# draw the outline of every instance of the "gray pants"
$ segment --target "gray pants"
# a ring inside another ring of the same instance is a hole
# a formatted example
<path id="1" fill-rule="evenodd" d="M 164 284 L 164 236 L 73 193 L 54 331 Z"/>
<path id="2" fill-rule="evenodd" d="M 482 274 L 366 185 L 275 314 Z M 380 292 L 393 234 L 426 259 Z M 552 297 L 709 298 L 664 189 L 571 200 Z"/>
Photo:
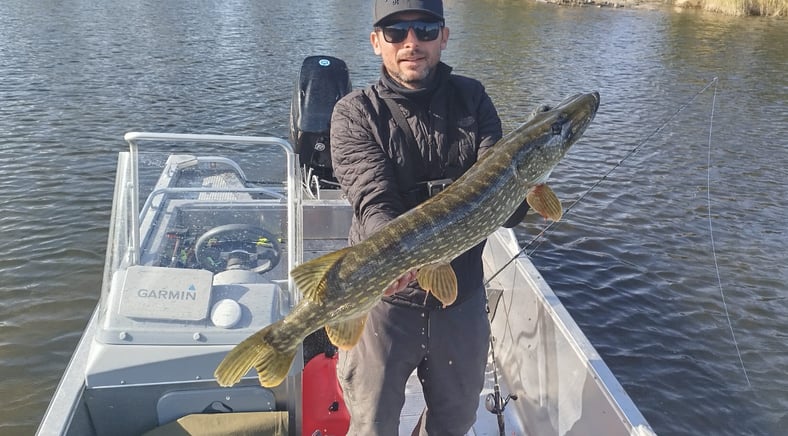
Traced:
<path id="1" fill-rule="evenodd" d="M 455 307 L 430 311 L 398 306 L 382 301 L 375 306 L 370 313 L 360 342 L 349 351 L 340 353 L 338 375 L 345 400 L 351 416 L 349 435 L 370 435 L 392 436 L 398 434 L 400 413 L 405 400 L 405 386 L 408 378 L 415 368 L 422 384 L 427 410 L 422 427 L 422 435 L 464 435 L 474 423 L 480 394 L 484 384 L 484 376 L 488 353 L 490 328 L 485 309 L 484 295 L 479 295 Z"/>

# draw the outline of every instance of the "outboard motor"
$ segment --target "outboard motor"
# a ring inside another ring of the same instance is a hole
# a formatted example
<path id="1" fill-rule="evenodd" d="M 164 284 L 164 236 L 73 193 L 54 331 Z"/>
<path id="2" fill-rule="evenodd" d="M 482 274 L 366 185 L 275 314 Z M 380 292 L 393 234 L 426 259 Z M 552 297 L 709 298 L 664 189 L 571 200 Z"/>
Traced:
<path id="1" fill-rule="evenodd" d="M 291 123 L 290 140 L 294 147 L 302 166 L 307 168 L 316 177 L 320 188 L 337 188 L 331 162 L 329 132 L 331 115 L 335 104 L 338 100 L 351 91 L 352 87 L 347 66 L 341 59 L 329 56 L 309 56 L 303 61 L 296 85 L 291 105 Z"/>
<path id="2" fill-rule="evenodd" d="M 339 187 L 333 173 L 330 152 L 329 130 L 332 111 L 337 101 L 351 91 L 352 87 L 347 66 L 341 59 L 329 56 L 311 56 L 304 59 L 296 84 L 291 106 L 290 139 L 304 169 L 309 188 L 334 189 Z M 304 368 L 302 376 L 302 435 L 307 436 L 318 434 L 331 435 L 347 434 L 350 417 L 343 400 L 340 386 L 336 374 L 337 357 L 335 348 L 330 342 L 323 328 L 304 338 L 303 349 Z"/>

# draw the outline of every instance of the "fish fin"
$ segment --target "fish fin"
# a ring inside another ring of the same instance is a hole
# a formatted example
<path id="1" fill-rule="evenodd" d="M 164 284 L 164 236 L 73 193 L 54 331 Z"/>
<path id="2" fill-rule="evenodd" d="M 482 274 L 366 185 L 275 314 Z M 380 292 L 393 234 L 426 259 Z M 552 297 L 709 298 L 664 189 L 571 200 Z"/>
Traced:
<path id="1" fill-rule="evenodd" d="M 277 350 L 269 344 L 267 337 L 274 325 L 270 325 L 249 337 L 234 347 L 224 358 L 217 367 L 214 374 L 219 385 L 225 387 L 229 387 L 239 382 L 242 377 L 253 367 L 257 370 L 260 384 L 265 387 L 273 387 L 279 385 L 286 377 L 295 356 L 297 348 L 283 352 Z"/>
<path id="2" fill-rule="evenodd" d="M 326 325 L 326 331 L 329 338 L 334 345 L 343 350 L 348 350 L 354 346 L 359 340 L 363 332 L 367 317 L 366 312 L 364 315 L 339 322 Z"/>
<path id="3" fill-rule="evenodd" d="M 445 307 L 453 303 L 457 299 L 458 285 L 456 275 L 453 269 L 449 263 L 433 263 L 420 268 L 417 274 L 417 279 L 420 286 L 424 289 L 432 293 Z"/>
<path id="4" fill-rule="evenodd" d="M 301 264 L 292 269 L 290 274 L 306 300 L 322 304 L 323 299 L 327 290 L 327 283 L 326 276 L 329 270 L 341 259 L 342 259 L 352 247 L 346 247 Z"/>
<path id="5" fill-rule="evenodd" d="M 559 221 L 562 216 L 562 207 L 560 202 L 551 188 L 545 184 L 540 184 L 531 189 L 527 194 L 526 199 L 531 208 L 532 208 L 545 218 L 554 221 Z"/>

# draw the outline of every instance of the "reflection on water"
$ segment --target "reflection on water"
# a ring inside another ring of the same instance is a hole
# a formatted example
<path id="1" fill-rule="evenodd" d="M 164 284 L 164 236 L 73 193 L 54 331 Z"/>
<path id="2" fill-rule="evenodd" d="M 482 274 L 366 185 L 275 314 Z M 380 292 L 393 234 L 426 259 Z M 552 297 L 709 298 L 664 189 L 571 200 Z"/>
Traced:
<path id="1" fill-rule="evenodd" d="M 785 226 L 788 167 L 788 82 L 786 78 L 788 26 L 778 19 L 743 19 L 684 11 L 562 8 L 516 0 L 445 1 L 451 37 L 444 59 L 459 73 L 481 78 L 496 103 L 507 131 L 519 124 L 537 103 L 556 103 L 568 94 L 597 89 L 603 97 L 600 111 L 586 135 L 554 173 L 552 185 L 568 206 L 638 145 L 638 150 L 568 213 L 563 222 L 546 234 L 532 258 L 657 432 L 664 434 L 774 434 L 787 423 L 788 315 Z M 5 0 L 0 6 L 0 172 L 0 239 L 5 243 L 0 258 L 0 392 L 5 406 L 0 412 L 0 434 L 19 435 L 33 433 L 98 297 L 118 150 L 123 151 L 122 134 L 131 130 L 287 136 L 288 111 L 295 75 L 303 57 L 323 52 L 346 60 L 357 88 L 377 78 L 379 62 L 368 47 L 368 1 L 158 2 L 142 0 L 118 3 Z M 732 338 L 710 250 L 708 197 L 721 280 L 728 313 L 752 386 L 747 386 Z M 518 232 L 525 243 L 545 226 L 539 217 L 530 216 Z M 710 89 L 688 102 L 716 76 L 720 85 Z M 686 104 L 678 116 L 655 135 L 647 137 Z"/>

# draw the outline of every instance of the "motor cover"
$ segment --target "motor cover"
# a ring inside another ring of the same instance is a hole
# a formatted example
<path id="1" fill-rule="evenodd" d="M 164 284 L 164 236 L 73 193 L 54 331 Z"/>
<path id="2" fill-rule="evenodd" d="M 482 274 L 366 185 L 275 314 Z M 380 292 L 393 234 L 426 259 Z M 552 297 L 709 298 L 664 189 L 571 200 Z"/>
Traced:
<path id="1" fill-rule="evenodd" d="M 329 56 L 311 56 L 304 59 L 297 79 L 291 106 L 291 124 L 290 139 L 302 165 L 312 170 L 320 179 L 335 182 L 331 163 L 329 134 L 331 116 L 334 106 L 338 100 L 351 91 L 352 87 L 347 66 L 341 59 Z"/>

